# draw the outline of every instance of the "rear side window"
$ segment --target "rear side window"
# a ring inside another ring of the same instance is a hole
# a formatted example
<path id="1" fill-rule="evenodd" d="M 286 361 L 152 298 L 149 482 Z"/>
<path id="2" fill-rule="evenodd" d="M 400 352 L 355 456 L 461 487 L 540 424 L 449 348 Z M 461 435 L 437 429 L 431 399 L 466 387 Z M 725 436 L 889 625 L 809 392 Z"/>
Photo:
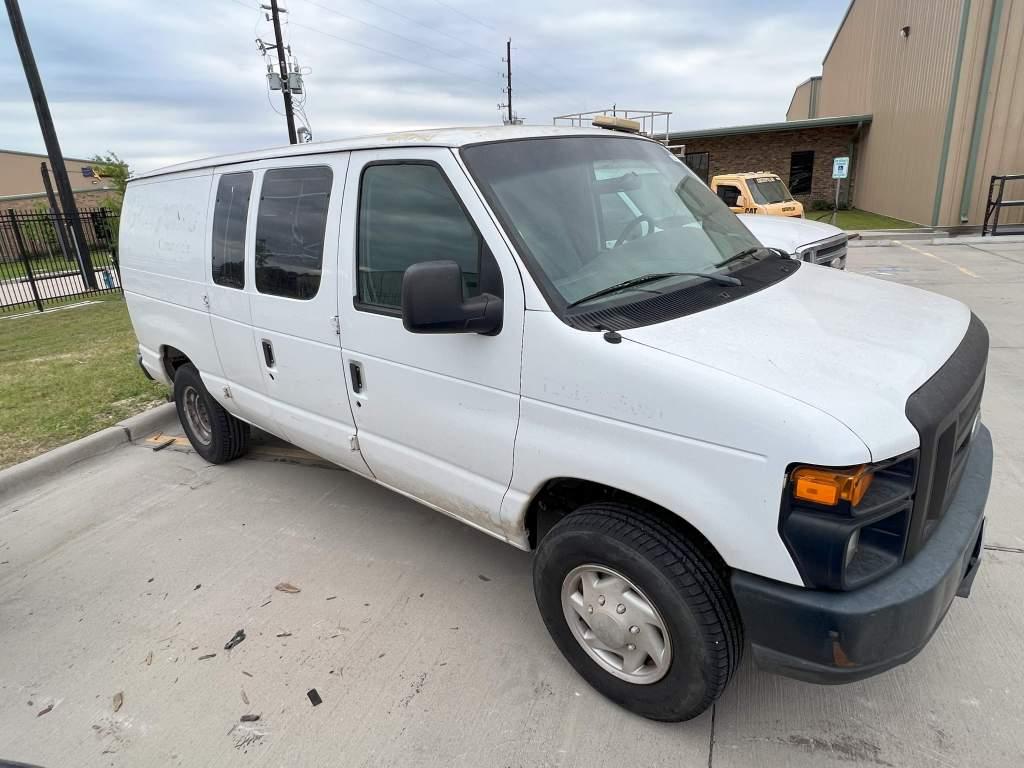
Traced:
<path id="1" fill-rule="evenodd" d="M 311 299 L 317 294 L 320 284 L 327 217 L 333 173 L 328 166 L 308 167 L 267 170 L 263 178 L 256 229 L 255 252 L 255 278 L 257 290 L 261 293 L 297 299 Z"/>
<path id="2" fill-rule="evenodd" d="M 212 244 L 212 277 L 215 284 L 240 289 L 244 288 L 244 246 L 247 214 L 253 180 L 252 172 L 225 174 L 220 178 L 215 205 Z"/>
<path id="3" fill-rule="evenodd" d="M 462 269 L 464 298 L 481 294 L 481 260 L 485 245 L 438 167 L 424 163 L 368 165 L 362 176 L 359 213 L 357 302 L 391 309 L 400 307 L 402 281 L 405 270 L 413 264 L 435 260 L 455 260 Z M 489 291 L 498 292 L 501 288 L 489 287 Z M 487 258 L 488 271 L 492 262 Z"/>

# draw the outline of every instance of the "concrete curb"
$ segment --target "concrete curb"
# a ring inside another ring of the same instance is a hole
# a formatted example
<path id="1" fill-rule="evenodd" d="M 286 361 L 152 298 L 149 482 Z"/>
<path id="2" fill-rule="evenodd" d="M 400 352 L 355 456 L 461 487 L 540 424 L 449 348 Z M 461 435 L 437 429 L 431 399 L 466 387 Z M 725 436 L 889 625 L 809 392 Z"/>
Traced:
<path id="1" fill-rule="evenodd" d="M 992 245 L 1024 243 L 1024 236 L 1009 235 L 1007 236 L 987 237 L 975 236 L 953 237 L 942 237 L 929 239 L 911 238 L 873 239 L 851 239 L 848 243 L 848 247 L 858 248 L 869 247 L 880 247 L 896 245 L 903 239 L 913 242 L 915 245 L 933 247 L 963 245 Z"/>
<path id="2" fill-rule="evenodd" d="M 54 449 L 21 463 L 0 471 L 0 502 L 45 477 L 56 474 L 79 462 L 102 454 L 154 432 L 158 426 L 176 416 L 174 403 L 167 403 L 127 419 L 115 425 Z"/>

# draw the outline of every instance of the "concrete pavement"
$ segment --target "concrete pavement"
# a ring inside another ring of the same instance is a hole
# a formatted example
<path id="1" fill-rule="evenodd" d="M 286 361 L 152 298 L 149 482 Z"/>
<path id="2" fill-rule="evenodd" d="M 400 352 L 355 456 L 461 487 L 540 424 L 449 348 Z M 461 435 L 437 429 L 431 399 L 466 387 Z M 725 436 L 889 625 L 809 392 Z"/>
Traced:
<path id="1" fill-rule="evenodd" d="M 1018 766 L 1024 753 L 1024 667 L 1020 664 L 1024 621 L 1024 525 L 1019 512 L 1024 480 L 1024 312 L 1018 303 L 1024 281 L 1024 244 L 974 246 L 850 248 L 850 269 L 947 293 L 968 302 L 989 327 L 993 343 L 983 415 L 996 443 L 996 472 L 989 504 L 988 550 L 970 600 L 957 600 L 930 645 L 912 663 L 874 679 L 843 687 L 818 687 L 763 674 L 746 662 L 714 710 L 686 724 L 661 725 L 627 714 L 592 691 L 558 655 L 537 614 L 530 587 L 530 556 L 343 471 L 317 466 L 271 445 L 234 464 L 214 468 L 177 445 L 156 453 L 145 442 L 124 445 L 0 503 L 0 757 L 45 765 L 648 766 Z M 248 637 L 230 652 L 223 645 L 241 627 Z M 281 581 L 301 587 L 295 595 L 274 590 Z M 314 687 L 324 703 L 313 707 L 306 693 Z M 261 714 L 256 723 L 239 723 L 245 713 Z"/>

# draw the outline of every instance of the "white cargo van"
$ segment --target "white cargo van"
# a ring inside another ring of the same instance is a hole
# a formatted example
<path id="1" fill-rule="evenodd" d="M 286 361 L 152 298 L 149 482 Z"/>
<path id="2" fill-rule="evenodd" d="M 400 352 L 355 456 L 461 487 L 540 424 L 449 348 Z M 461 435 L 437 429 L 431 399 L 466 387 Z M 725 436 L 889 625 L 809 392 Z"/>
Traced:
<path id="1" fill-rule="evenodd" d="M 979 421 L 988 345 L 985 327 L 959 301 L 787 258 L 761 244 L 702 182 L 662 146 L 644 138 L 600 130 L 519 127 L 414 132 L 284 148 L 194 162 L 143 175 L 128 184 L 120 233 L 124 286 L 145 372 L 173 388 L 181 421 L 197 453 L 215 463 L 241 456 L 252 424 L 524 550 L 534 550 L 534 591 L 543 621 L 563 655 L 592 686 L 635 713 L 666 721 L 694 717 L 720 696 L 746 646 L 762 668 L 810 681 L 845 682 L 876 674 L 908 660 L 925 645 L 957 593 L 966 597 L 977 570 L 992 457 L 990 437 Z"/>

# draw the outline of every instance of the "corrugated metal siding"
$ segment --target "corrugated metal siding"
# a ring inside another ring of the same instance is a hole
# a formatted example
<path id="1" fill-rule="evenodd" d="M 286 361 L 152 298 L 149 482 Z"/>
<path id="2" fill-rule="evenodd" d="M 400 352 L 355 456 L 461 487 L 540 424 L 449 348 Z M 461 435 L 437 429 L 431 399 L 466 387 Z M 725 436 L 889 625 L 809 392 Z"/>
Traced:
<path id="1" fill-rule="evenodd" d="M 962 0 L 856 0 L 823 66 L 819 113 L 825 115 L 872 113 L 873 122 L 861 145 L 856 206 L 920 223 L 930 223 L 938 165 L 949 98 Z M 904 39 L 899 33 L 903 26 L 910 26 L 910 36 Z"/>
<path id="2" fill-rule="evenodd" d="M 992 174 L 1024 173 L 1024 35 L 1024 3 L 1019 0 L 1005 0 L 986 103 L 986 118 L 982 126 L 980 147 L 974 181 L 969 193 L 968 223 L 980 224 L 983 219 L 989 181 Z M 964 53 L 964 58 L 939 221 L 943 226 L 960 224 L 960 207 L 982 71 L 984 64 L 993 0 L 973 0 Z M 1000 223 L 1024 222 L 1024 210 L 1004 209 Z M 1018 199 L 1024 197 L 1024 182 L 1015 182 L 1007 188 L 1008 195 Z"/>
<path id="3" fill-rule="evenodd" d="M 789 108 L 786 115 L 786 121 L 807 119 L 810 115 L 810 102 L 811 88 L 813 81 L 810 80 L 803 83 L 796 88 Z"/>

